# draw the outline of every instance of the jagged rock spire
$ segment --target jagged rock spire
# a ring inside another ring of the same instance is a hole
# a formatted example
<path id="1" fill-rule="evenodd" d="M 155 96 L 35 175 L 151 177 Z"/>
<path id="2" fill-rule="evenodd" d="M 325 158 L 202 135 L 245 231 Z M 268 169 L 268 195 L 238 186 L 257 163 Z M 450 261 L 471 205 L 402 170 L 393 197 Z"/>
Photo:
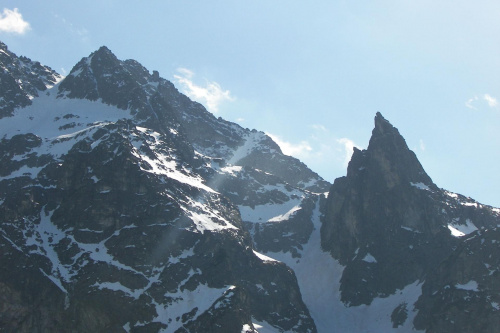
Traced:
<path id="1" fill-rule="evenodd" d="M 427 242 L 431 244 L 436 234 L 446 232 L 441 216 L 435 214 L 438 209 L 431 195 L 439 190 L 425 172 L 414 153 L 410 150 L 398 130 L 378 112 L 375 117 L 375 126 L 367 149 L 362 151 L 356 149 L 349 164 L 347 176 L 337 179 L 330 190 L 324 222 L 321 229 L 322 246 L 343 264 L 348 265 L 344 273 L 343 297 L 346 301 L 356 304 L 369 303 L 372 297 L 378 294 L 390 293 L 418 278 L 430 261 L 436 260 L 440 255 L 430 258 L 428 254 L 432 246 L 422 247 L 422 243 Z M 410 257 L 416 254 L 417 260 L 413 260 L 402 274 L 396 261 L 400 262 L 402 257 Z M 366 272 L 364 257 L 373 258 L 382 269 Z M 372 277 L 372 282 L 368 277 L 367 282 L 356 281 L 356 276 L 368 276 Z M 387 276 L 394 276 L 384 282 L 377 275 L 383 273 Z M 399 252 L 399 259 L 395 259 L 394 252 Z M 396 270 L 392 275 L 384 270 L 392 270 Z"/>
<path id="2" fill-rule="evenodd" d="M 382 116 L 381 112 L 377 112 L 375 119 L 375 124 L 367 151 L 360 151 L 356 149 L 348 169 L 348 178 L 355 177 L 358 172 L 361 171 L 374 180 L 378 179 L 377 186 L 384 188 L 392 188 L 395 186 L 406 186 L 411 183 L 421 183 L 432 188 L 437 189 L 431 179 L 426 173 L 415 154 L 408 147 L 405 140 L 394 126 Z"/>

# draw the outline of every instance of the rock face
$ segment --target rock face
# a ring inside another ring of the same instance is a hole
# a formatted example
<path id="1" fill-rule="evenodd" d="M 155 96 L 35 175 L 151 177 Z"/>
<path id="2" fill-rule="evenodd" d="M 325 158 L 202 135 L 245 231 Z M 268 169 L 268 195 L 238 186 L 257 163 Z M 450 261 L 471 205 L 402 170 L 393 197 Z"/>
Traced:
<path id="1" fill-rule="evenodd" d="M 500 322 L 500 293 L 500 282 L 498 269 L 500 266 L 499 247 L 500 234 L 498 228 L 493 228 L 488 230 L 483 230 L 474 233 L 465 238 L 450 257 L 443 261 L 429 276 L 422 288 L 422 295 L 415 305 L 419 311 L 415 319 L 415 327 L 432 332 L 460 331 L 465 332 L 497 332 Z"/>
<path id="2" fill-rule="evenodd" d="M 331 185 L 295 158 L 284 155 L 277 144 L 262 132 L 246 129 L 216 117 L 178 91 L 173 84 L 133 60 L 120 60 L 105 46 L 78 62 L 65 79 L 49 68 L 12 53 L 0 43 L 0 244 L 0 331 L 31 332 L 375 332 L 425 330 L 429 332 L 496 331 L 500 313 L 498 287 L 500 210 L 436 187 L 396 129 L 378 113 L 368 150 L 355 150 L 346 175 Z"/>
<path id="3" fill-rule="evenodd" d="M 413 152 L 409 150 L 404 140 L 397 130 L 378 113 L 375 119 L 375 126 L 367 151 L 355 150 L 348 168 L 347 176 L 336 180 L 329 194 L 325 222 L 322 226 L 322 244 L 324 249 L 329 250 L 340 263 L 347 266 L 343 276 L 342 291 L 343 300 L 354 305 L 369 304 L 372 298 L 381 295 L 388 295 L 423 276 L 431 260 L 437 263 L 450 254 L 454 239 L 450 234 L 443 219 L 448 217 L 441 214 L 441 208 L 432 197 L 433 193 L 439 191 L 424 171 Z"/>
<path id="4" fill-rule="evenodd" d="M 321 242 L 323 249 L 327 250 L 345 267 L 340 281 L 341 299 L 346 305 L 357 306 L 370 303 L 376 298 L 387 297 L 417 281 L 423 284 L 424 293 L 416 305 L 420 311 L 415 322 L 417 328 L 432 331 L 471 331 L 458 324 L 464 320 L 457 320 L 454 326 L 450 324 L 452 315 L 444 298 L 436 302 L 436 297 L 429 295 L 429 287 L 435 293 L 436 283 L 443 288 L 442 282 L 435 281 L 445 279 L 443 275 L 465 284 L 480 272 L 471 266 L 464 267 L 464 245 L 471 246 L 470 240 L 483 233 L 495 239 L 493 230 L 500 222 L 498 209 L 482 205 L 468 198 L 439 189 L 425 172 L 414 153 L 409 150 L 402 135 L 378 112 L 368 148 L 363 151 L 355 149 L 346 177 L 336 179 L 329 193 L 321 231 Z M 406 306 L 394 309 L 392 320 L 396 328 L 405 321 Z M 484 326 L 467 326 L 494 329 L 498 314 L 492 310 L 484 321 Z M 476 265 L 499 268 L 497 264 L 488 261 L 498 259 L 499 252 L 486 245 L 496 259 L 483 258 Z M 468 277 L 462 277 L 464 268 L 469 273 Z M 438 323 L 436 317 L 452 326 Z M 471 309 L 475 306 L 465 302 Z M 474 258 L 468 261 L 472 266 Z M 488 309 L 492 306 L 483 303 Z"/>
<path id="5" fill-rule="evenodd" d="M 247 209 L 250 219 L 256 207 L 276 203 L 275 215 L 286 214 L 291 203 L 298 204 L 312 195 L 307 189 L 326 190 L 329 184 L 297 160 L 283 155 L 276 144 L 261 132 L 251 131 L 215 118 L 202 107 L 178 92 L 171 83 L 148 71 L 135 61 L 119 61 L 108 48 L 102 47 L 76 65 L 67 77 L 44 94 L 25 103 L 12 102 L 8 105 L 25 106 L 5 112 L 1 127 L 7 129 L 0 140 L 0 210 L 1 222 L 0 257 L 4 268 L 0 274 L 0 287 L 3 291 L 0 325 L 10 331 L 29 332 L 37 331 L 108 332 L 130 331 L 169 332 L 228 332 L 255 331 L 257 323 L 278 331 L 316 332 L 315 325 L 302 299 L 295 275 L 287 266 L 256 252 L 250 235 L 244 227 L 240 211 Z M 211 148 L 198 132 L 223 133 Z M 240 163 L 256 153 L 265 161 L 260 171 L 254 163 Z M 22 70 L 5 69 L 18 83 L 21 79 Z M 21 64 L 21 59 L 9 52 L 10 64 Z M 274 169 L 281 170 L 281 177 L 264 171 Z M 28 94 L 26 86 L 16 85 L 18 89 Z M 285 180 L 294 179 L 294 187 Z"/>
<path id="6" fill-rule="evenodd" d="M 45 91 L 52 86 L 63 77 L 48 67 L 44 66 L 37 62 L 25 57 L 18 57 L 10 51 L 4 43 L 0 42 L 0 118 L 12 115 L 13 110 L 18 107 L 23 107 L 31 104 L 31 98 L 38 97 L 41 92 Z"/>

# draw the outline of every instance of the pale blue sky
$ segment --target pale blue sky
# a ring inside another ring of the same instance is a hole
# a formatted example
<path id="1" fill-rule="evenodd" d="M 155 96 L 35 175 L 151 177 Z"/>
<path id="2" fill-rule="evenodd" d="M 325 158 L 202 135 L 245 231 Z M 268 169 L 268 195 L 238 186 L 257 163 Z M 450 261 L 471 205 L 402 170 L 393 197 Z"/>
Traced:
<path id="1" fill-rule="evenodd" d="M 296 156 L 329 181 L 345 174 L 345 149 L 353 144 L 366 149 L 373 125 L 373 117 L 378 110 L 398 128 L 437 186 L 466 195 L 486 204 L 500 206 L 500 74 L 500 1 L 473 1 L 313 1 L 117 1 L 3 1 L 0 6 L 3 21 L 16 8 L 30 28 L 19 33 L 0 19 L 0 38 L 13 52 L 38 60 L 63 74 L 70 71 L 72 66 L 102 45 L 106 45 L 121 59 L 135 59 L 151 70 L 155 70 L 210 108 L 217 115 L 246 127 L 265 131 L 280 140 L 283 150 Z"/>

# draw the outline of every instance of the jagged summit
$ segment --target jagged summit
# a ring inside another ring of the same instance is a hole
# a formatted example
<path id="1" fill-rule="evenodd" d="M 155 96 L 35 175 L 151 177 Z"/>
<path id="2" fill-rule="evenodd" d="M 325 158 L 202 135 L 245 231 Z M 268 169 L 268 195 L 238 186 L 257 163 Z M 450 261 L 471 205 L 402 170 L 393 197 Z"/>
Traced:
<path id="1" fill-rule="evenodd" d="M 384 230 L 405 227 L 412 228 L 421 232 L 435 233 L 441 226 L 437 223 L 432 223 L 424 216 L 425 210 L 415 198 L 423 195 L 422 188 L 430 190 L 438 190 L 426 173 L 415 155 L 409 148 L 397 129 L 378 112 L 375 117 L 375 126 L 372 132 L 368 148 L 364 150 L 355 149 L 349 165 L 346 177 L 336 179 L 330 191 L 328 200 L 332 203 L 328 215 L 329 223 L 323 225 L 323 246 L 328 249 L 332 249 L 334 255 L 342 262 L 350 261 L 358 247 L 366 242 L 369 237 L 378 234 L 383 238 L 387 235 Z M 343 236 L 346 232 L 353 237 L 348 239 Z M 331 235 L 335 240 L 326 241 Z"/>
<path id="2" fill-rule="evenodd" d="M 336 179 L 330 191 L 323 225 L 321 230 L 322 246 L 343 264 L 347 266 L 343 274 L 342 296 L 344 301 L 351 304 L 369 304 L 374 297 L 389 294 L 417 280 L 421 279 L 452 251 L 456 238 L 449 230 L 453 230 L 450 221 L 463 226 L 457 228 L 472 230 L 492 224 L 495 220 L 489 220 L 490 213 L 474 211 L 467 221 L 463 216 L 463 207 L 477 203 L 461 202 L 458 195 L 452 195 L 436 186 L 425 172 L 417 157 L 409 148 L 397 129 L 378 112 L 375 117 L 375 126 L 367 149 L 362 151 L 356 149 L 349 164 L 347 176 Z M 405 262 L 405 269 L 401 270 L 400 263 Z M 469 223 L 473 219 L 475 224 Z"/>
<path id="3" fill-rule="evenodd" d="M 430 188 L 437 189 L 431 178 L 427 174 L 423 168 L 414 152 L 409 149 L 404 139 L 396 128 L 377 111 L 374 121 L 375 125 L 369 143 L 367 150 L 363 152 L 356 151 L 352 160 L 353 166 L 349 165 L 348 171 L 356 173 L 356 169 L 372 175 L 367 177 L 380 177 L 380 181 L 378 185 L 390 188 L 397 186 L 408 186 L 412 183 L 421 183 Z"/>
<path id="4" fill-rule="evenodd" d="M 58 87 L 58 98 L 99 100 L 106 104 L 112 105 L 132 114 L 134 118 L 145 126 L 167 134 L 172 127 L 178 135 L 186 137 L 194 149 L 200 154 L 222 159 L 235 165 L 247 166 L 278 175 L 293 186 L 305 187 L 317 193 L 325 192 L 330 185 L 296 158 L 283 155 L 278 145 L 264 133 L 245 129 L 238 125 L 216 117 L 200 104 L 192 101 L 177 90 L 171 82 L 159 76 L 157 71 L 150 72 L 135 60 L 119 60 L 106 46 L 81 59 L 73 68 L 70 73 Z"/>
<path id="5" fill-rule="evenodd" d="M 114 56 L 116 59 L 116 56 L 114 54 L 107 46 L 104 45 L 102 46 L 96 51 L 93 53 L 98 53 L 96 54 L 103 53 L 108 54 Z"/>
<path id="6" fill-rule="evenodd" d="M 69 74 L 59 86 L 59 93 L 60 97 L 88 99 L 93 101 L 100 99 L 107 104 L 114 105 L 122 109 L 135 108 L 144 103 L 143 89 L 141 85 L 147 83 L 148 71 L 143 68 L 132 68 L 128 69 L 127 63 L 120 61 L 107 47 L 103 46 L 98 50 L 83 58 L 73 67 Z"/>
<path id="7" fill-rule="evenodd" d="M 43 66 L 38 62 L 22 56 L 19 57 L 8 49 L 7 45 L 0 41 L 0 118 L 11 116 L 15 108 L 31 105 L 32 99 L 39 96 L 41 92 L 46 90 L 63 78 L 48 66 Z"/>
<path id="8" fill-rule="evenodd" d="M 382 112 L 377 111 L 374 119 L 375 125 L 375 126 L 374 130 L 378 130 L 382 132 L 384 132 L 384 128 L 391 130 L 395 129 L 389 121 L 385 119 L 381 113 Z"/>

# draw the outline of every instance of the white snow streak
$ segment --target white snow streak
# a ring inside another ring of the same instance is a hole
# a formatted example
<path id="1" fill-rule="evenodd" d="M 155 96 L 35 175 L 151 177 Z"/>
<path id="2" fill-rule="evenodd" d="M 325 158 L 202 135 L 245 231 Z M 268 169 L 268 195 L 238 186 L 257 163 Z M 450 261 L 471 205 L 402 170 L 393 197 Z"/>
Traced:
<path id="1" fill-rule="evenodd" d="M 454 219 L 452 223 L 448 224 L 448 228 L 453 236 L 456 237 L 462 237 L 471 233 L 477 230 L 479 229 L 474 225 L 470 219 L 466 219 L 466 223 L 464 224 L 458 224 L 458 223 L 457 219 Z"/>
<path id="2" fill-rule="evenodd" d="M 470 281 L 464 284 L 457 284 L 454 286 L 458 289 L 466 290 L 471 291 L 479 291 L 477 282 L 473 280 L 470 280 Z"/>
<path id="3" fill-rule="evenodd" d="M 290 253 L 269 253 L 265 254 L 285 263 L 293 269 L 296 275 L 304 302 L 316 324 L 319 333 L 343 332 L 356 333 L 372 332 L 376 333 L 395 332 L 414 332 L 412 325 L 416 313 L 412 306 L 421 294 L 421 284 L 415 282 L 407 286 L 402 290 L 398 290 L 395 294 L 385 298 L 375 298 L 370 306 L 365 305 L 348 307 L 340 301 L 340 280 L 344 267 L 332 258 L 330 254 L 322 251 L 320 244 L 320 231 L 321 223 L 318 202 L 313 218 L 315 228 L 308 242 L 301 253 L 302 257 L 298 260 L 292 257 Z M 403 302 L 408 303 L 408 317 L 403 326 L 392 328 L 391 315 L 392 311 Z"/>

